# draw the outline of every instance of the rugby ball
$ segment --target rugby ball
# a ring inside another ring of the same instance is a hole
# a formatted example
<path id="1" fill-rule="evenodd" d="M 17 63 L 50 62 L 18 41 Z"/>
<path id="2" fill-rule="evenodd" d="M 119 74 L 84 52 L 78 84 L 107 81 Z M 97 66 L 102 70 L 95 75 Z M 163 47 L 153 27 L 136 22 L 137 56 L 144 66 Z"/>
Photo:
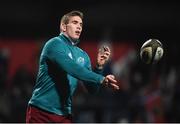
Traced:
<path id="1" fill-rule="evenodd" d="M 163 46 L 161 42 L 157 39 L 150 39 L 143 43 L 142 47 L 141 45 L 140 53 L 140 57 L 143 62 L 147 64 L 154 64 L 161 60 L 162 57 L 164 53 Z"/>

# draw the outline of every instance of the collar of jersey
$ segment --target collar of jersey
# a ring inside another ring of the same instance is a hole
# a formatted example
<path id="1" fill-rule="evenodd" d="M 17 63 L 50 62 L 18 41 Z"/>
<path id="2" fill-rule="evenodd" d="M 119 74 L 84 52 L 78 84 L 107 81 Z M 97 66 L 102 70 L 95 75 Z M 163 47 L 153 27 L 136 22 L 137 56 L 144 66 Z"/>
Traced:
<path id="1" fill-rule="evenodd" d="M 78 40 L 73 40 L 70 38 L 66 36 L 61 32 L 60 35 L 61 36 L 72 45 L 76 45 L 80 42 L 79 38 Z"/>

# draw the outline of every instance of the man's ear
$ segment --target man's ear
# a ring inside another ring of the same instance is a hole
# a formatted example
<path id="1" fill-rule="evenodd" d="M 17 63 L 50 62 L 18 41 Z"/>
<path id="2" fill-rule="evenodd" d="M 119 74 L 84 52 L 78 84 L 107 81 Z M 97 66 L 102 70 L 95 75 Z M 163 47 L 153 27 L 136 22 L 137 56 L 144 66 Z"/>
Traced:
<path id="1" fill-rule="evenodd" d="M 61 32 L 65 32 L 66 30 L 66 24 L 62 23 L 61 22 L 61 27 L 60 25 Z"/>

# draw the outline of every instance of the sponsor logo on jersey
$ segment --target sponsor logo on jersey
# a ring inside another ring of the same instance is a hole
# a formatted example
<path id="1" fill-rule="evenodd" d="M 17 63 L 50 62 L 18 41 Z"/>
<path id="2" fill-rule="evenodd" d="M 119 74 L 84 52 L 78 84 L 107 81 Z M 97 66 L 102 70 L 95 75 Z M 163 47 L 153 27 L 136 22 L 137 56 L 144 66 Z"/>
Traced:
<path id="1" fill-rule="evenodd" d="M 71 53 L 68 53 L 68 55 L 72 60 L 73 58 Z"/>

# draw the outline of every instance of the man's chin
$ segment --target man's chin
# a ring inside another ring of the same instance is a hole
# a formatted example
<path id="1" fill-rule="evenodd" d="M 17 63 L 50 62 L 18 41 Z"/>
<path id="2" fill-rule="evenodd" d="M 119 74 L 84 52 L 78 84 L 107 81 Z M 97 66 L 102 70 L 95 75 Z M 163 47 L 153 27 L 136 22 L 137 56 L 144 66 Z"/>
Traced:
<path id="1" fill-rule="evenodd" d="M 75 41 L 80 39 L 78 38 L 80 37 L 74 37 L 73 40 L 75 40 Z"/>

